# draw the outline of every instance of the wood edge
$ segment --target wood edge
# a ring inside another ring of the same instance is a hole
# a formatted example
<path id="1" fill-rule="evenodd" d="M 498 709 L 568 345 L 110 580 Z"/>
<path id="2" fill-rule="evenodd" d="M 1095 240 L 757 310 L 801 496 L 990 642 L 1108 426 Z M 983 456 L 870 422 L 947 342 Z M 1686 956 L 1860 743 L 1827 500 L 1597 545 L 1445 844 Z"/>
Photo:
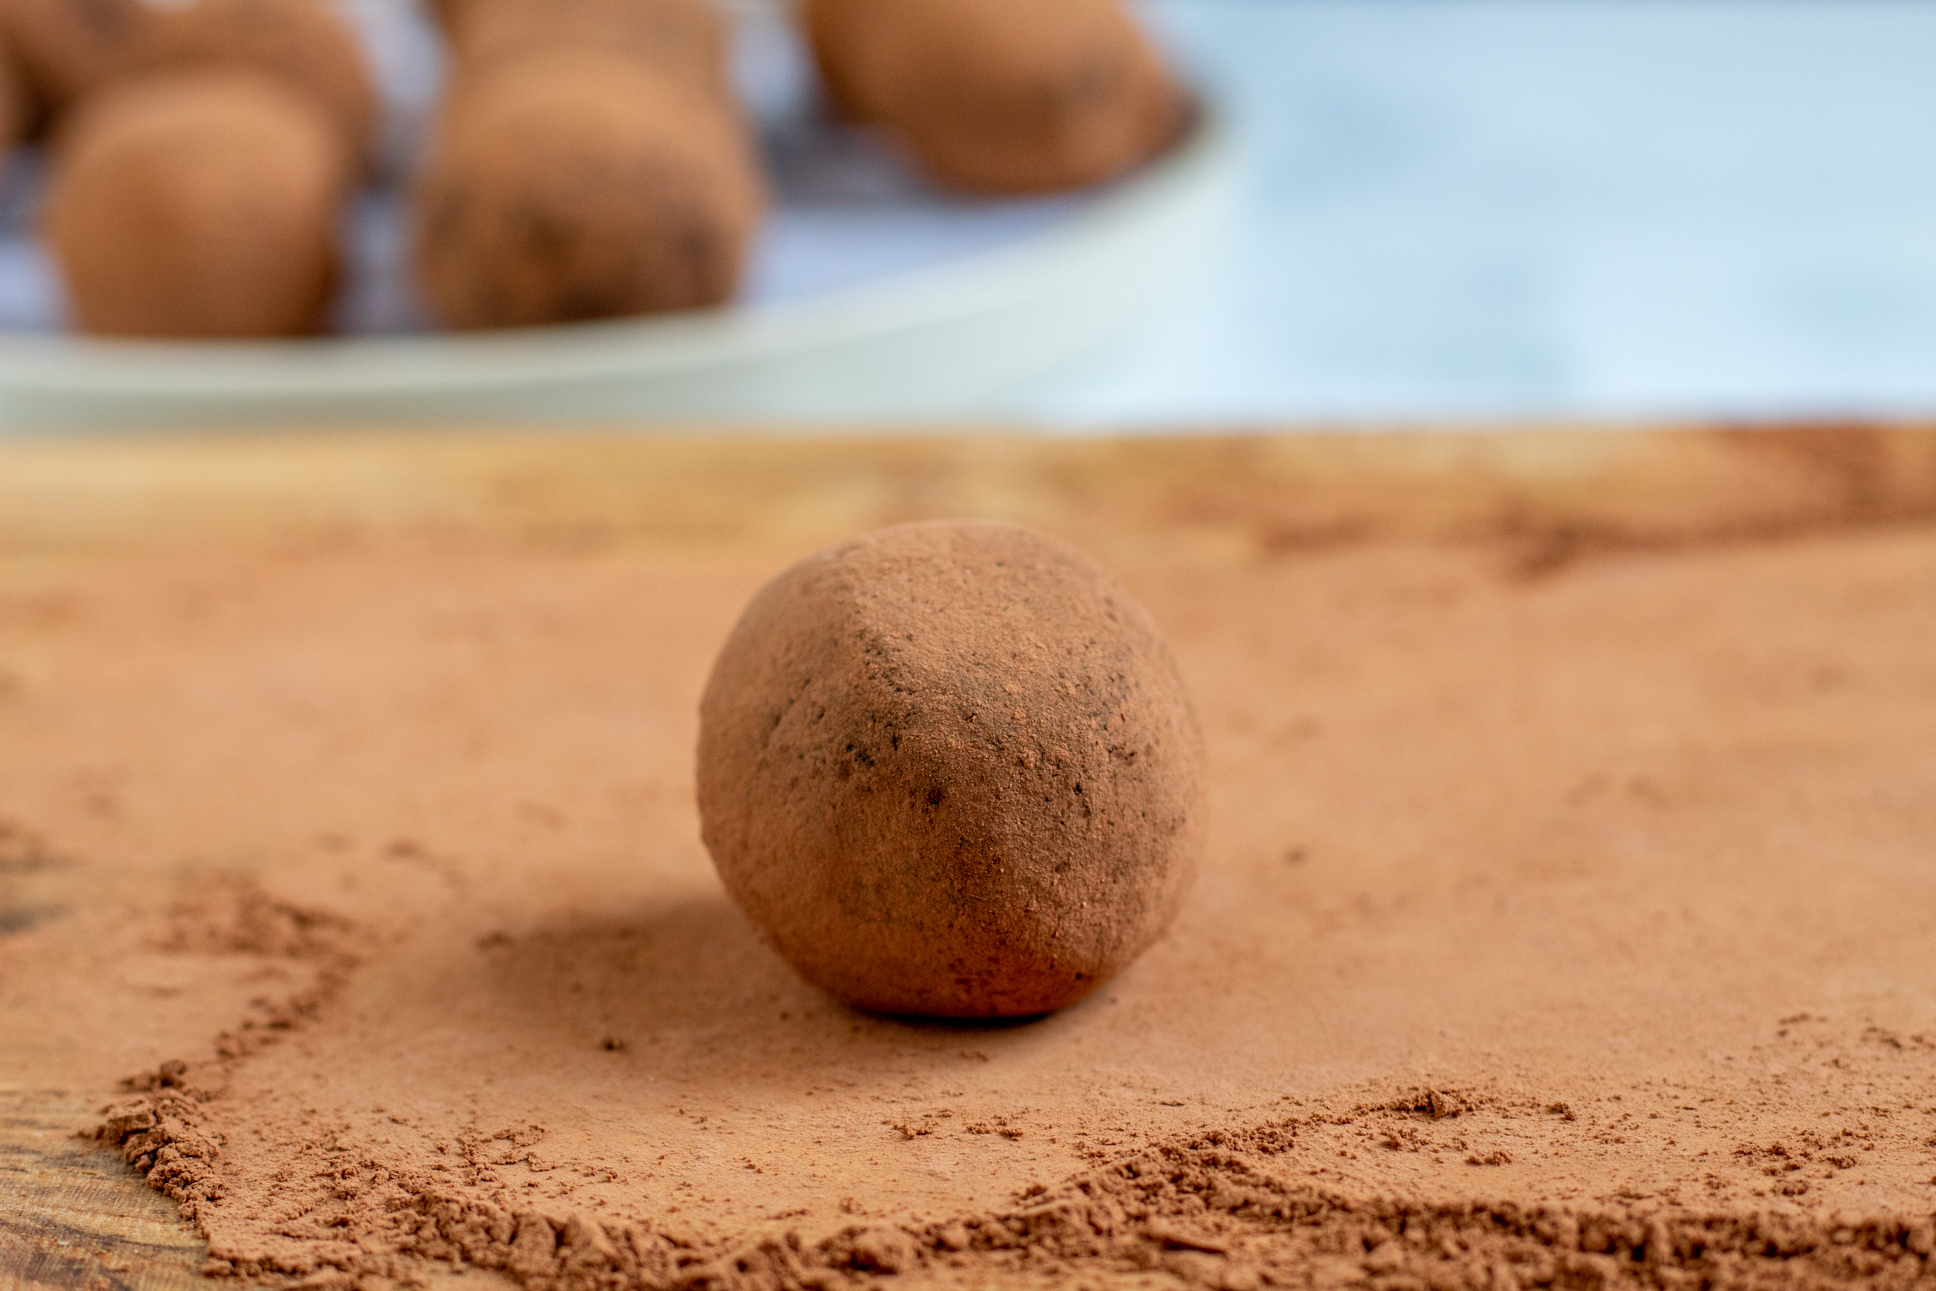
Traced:
<path id="1" fill-rule="evenodd" d="M 1009 519 L 1070 537 L 1121 560 L 1278 554 L 1365 537 L 1506 541 L 1550 561 L 1592 546 L 1653 546 L 1854 525 L 1923 522 L 1936 515 L 1936 426 L 1847 423 L 1755 428 L 1524 428 L 1358 433 L 1221 434 L 1079 439 L 986 435 L 824 437 L 576 432 L 356 432 L 13 441 L 0 446 L 0 556 L 187 544 L 316 542 L 446 536 L 553 545 L 618 545 L 713 555 L 814 547 L 851 532 L 930 515 L 974 515 Z"/>

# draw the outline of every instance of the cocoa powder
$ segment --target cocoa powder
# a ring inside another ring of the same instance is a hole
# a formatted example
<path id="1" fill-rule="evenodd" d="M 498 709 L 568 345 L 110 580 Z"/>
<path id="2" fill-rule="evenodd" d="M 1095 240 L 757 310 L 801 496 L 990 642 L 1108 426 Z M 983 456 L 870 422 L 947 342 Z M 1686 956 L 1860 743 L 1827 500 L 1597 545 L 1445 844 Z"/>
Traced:
<path id="1" fill-rule="evenodd" d="M 798 551 L 739 561 L 669 559 L 616 548 L 405 541 L 106 555 L 7 565 L 0 618 L 0 896 L 17 916 L 0 937 L 0 1067 L 9 1079 L 115 1096 L 103 1130 L 208 1235 L 212 1271 L 338 1284 L 477 1266 L 540 1288 L 833 1285 L 891 1274 L 914 1286 L 1159 1274 L 1202 1286 L 1927 1286 L 1936 1206 L 1936 880 L 1926 853 L 1936 829 L 1935 529 L 1905 524 L 1585 549 L 1528 577 L 1517 531 L 1452 544 L 1346 539 L 1253 557 L 1130 567 L 1126 581 L 1172 642 L 1205 730 L 1211 833 L 1201 879 L 1168 935 L 1103 991 L 1046 1021 L 1018 1026 L 899 1023 L 846 1010 L 799 981 L 723 898 L 698 837 L 689 760 L 705 669 L 747 595 Z"/>

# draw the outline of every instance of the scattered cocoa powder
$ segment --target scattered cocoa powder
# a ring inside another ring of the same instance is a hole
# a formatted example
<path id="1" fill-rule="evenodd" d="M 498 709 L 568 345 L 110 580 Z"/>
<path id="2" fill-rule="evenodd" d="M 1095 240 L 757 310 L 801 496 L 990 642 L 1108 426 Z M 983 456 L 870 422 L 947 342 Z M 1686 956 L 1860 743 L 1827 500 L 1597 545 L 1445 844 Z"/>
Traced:
<path id="1" fill-rule="evenodd" d="M 775 948 L 809 980 L 853 1004 L 890 1013 L 986 1018 L 1044 1013 L 1085 997 L 1143 951 L 1171 920 L 1196 869 L 1203 829 L 1197 724 L 1168 650 L 1147 614 L 1098 565 L 1067 545 L 1010 524 L 932 521 L 880 530 L 832 547 L 785 571 L 754 598 L 721 651 L 702 700 L 697 780 L 702 833 L 728 890 Z"/>
<path id="2" fill-rule="evenodd" d="M 1631 541 L 1524 573 L 1518 529 L 1448 543 L 1376 538 L 1125 565 L 1126 581 L 1170 639 L 1204 727 L 1211 837 L 1199 881 L 1167 937 L 1088 1001 L 1027 1026 L 904 1023 L 849 1011 L 802 983 L 725 900 L 699 840 L 690 760 L 705 670 L 749 594 L 802 551 L 682 558 L 617 546 L 435 538 L 0 559 L 0 830 L 7 910 L 34 911 L 0 935 L 0 1076 L 15 1087 L 100 1089 L 107 1135 L 208 1235 L 212 1272 L 300 1277 L 317 1288 L 473 1265 L 536 1288 L 833 1286 L 893 1275 L 909 1286 L 1149 1278 L 1215 1287 L 1927 1287 L 1936 1217 L 1936 762 L 1936 528 L 1908 521 L 1657 544 Z"/>

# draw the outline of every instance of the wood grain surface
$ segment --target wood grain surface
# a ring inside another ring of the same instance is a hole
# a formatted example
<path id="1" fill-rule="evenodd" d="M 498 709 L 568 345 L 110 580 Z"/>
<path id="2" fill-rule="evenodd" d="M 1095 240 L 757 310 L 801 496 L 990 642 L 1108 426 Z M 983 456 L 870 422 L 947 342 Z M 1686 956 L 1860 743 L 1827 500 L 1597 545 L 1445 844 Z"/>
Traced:
<path id="1" fill-rule="evenodd" d="M 1778 429 L 1543 430 L 1059 440 L 991 435 L 856 439 L 437 433 L 180 437 L 22 441 L 0 445 L 0 553 L 17 558 L 135 544 L 469 536 L 564 544 L 618 542 L 691 552 L 802 549 L 869 526 L 933 515 L 991 515 L 1074 534 L 1118 562 L 1191 556 L 1240 559 L 1302 545 L 1379 537 L 1443 538 L 1516 536 L 1532 549 L 1660 543 L 1922 517 L 1936 507 L 1936 429 L 1822 424 Z"/>
<path id="2" fill-rule="evenodd" d="M 120 1159 L 75 1136 L 73 1127 L 95 1109 L 71 1089 L 0 1089 L 0 1287 L 92 1287 L 153 1291 L 196 1285 L 205 1247 L 179 1219 L 174 1203 L 149 1189 Z"/>
<path id="3" fill-rule="evenodd" d="M 0 591 L 31 585 L 50 568 L 138 545 L 408 541 L 647 546 L 701 560 L 720 553 L 794 555 L 853 531 L 928 515 L 981 515 L 1012 519 L 1071 537 L 1111 562 L 1246 561 L 1320 545 L 1369 541 L 1497 541 L 1529 576 L 1593 553 L 1936 519 L 1936 429 L 1817 426 L 1759 430 L 1540 431 L 1061 440 L 977 436 L 853 439 L 549 435 L 360 434 L 44 440 L 0 445 Z M 204 1248 L 163 1200 L 117 1159 L 77 1135 L 111 1091 L 71 1089 L 35 1076 L 35 1042 L 0 1007 L 0 1050 L 17 1059 L 0 1080 L 0 1291 L 61 1287 L 158 1290 L 197 1282 Z M 57 859 L 0 852 L 0 938 L 18 933 L 77 896 Z"/>

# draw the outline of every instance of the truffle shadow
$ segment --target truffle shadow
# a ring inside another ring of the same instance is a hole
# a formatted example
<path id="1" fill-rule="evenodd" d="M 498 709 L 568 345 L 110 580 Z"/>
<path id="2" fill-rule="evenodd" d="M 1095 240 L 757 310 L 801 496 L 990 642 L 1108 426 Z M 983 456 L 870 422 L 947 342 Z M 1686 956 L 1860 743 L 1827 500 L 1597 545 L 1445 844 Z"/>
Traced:
<path id="1" fill-rule="evenodd" d="M 796 1080 L 815 1071 L 871 1069 L 900 1057 L 974 1050 L 977 1058 L 1037 1042 L 1085 1007 L 1026 1018 L 978 1021 L 892 1017 L 853 1009 L 806 984 L 773 952 L 723 894 L 645 903 L 615 914 L 549 920 L 521 933 L 493 932 L 477 939 L 473 952 L 485 962 L 457 967 L 444 989 L 469 995 L 460 1010 L 488 1021 L 500 1040 L 549 1061 L 577 1062 L 618 1051 L 694 1081 Z"/>

